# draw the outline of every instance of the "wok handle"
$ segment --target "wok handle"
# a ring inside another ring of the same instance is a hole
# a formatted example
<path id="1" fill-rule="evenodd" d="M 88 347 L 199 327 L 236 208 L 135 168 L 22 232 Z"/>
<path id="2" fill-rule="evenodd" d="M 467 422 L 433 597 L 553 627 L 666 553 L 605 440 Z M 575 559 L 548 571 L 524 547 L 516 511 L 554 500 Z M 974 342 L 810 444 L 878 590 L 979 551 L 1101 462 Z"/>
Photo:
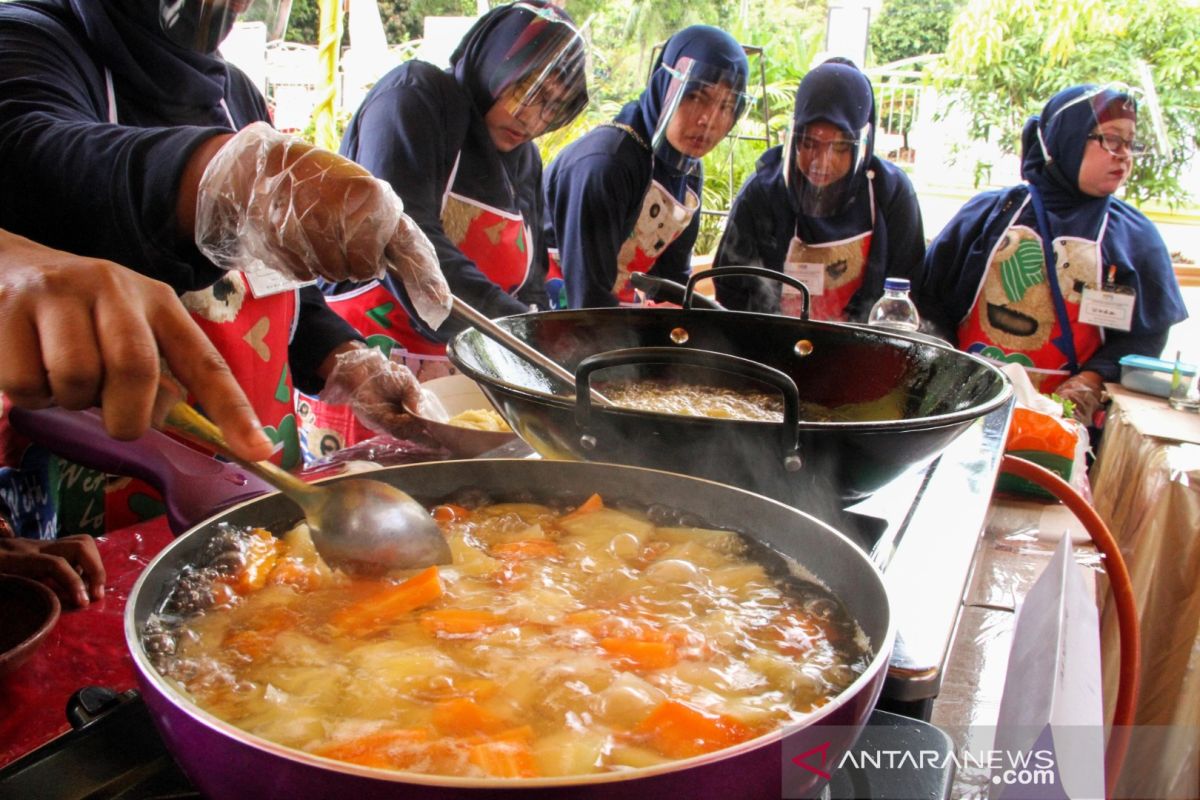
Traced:
<path id="1" fill-rule="evenodd" d="M 108 436 L 98 409 L 75 411 L 58 408 L 35 410 L 13 408 L 8 416 L 15 431 L 63 458 L 89 468 L 144 480 L 164 496 L 170 528 L 176 536 L 224 508 L 272 490 L 268 485 L 234 465 L 219 461 L 153 429 L 134 441 L 120 441 Z"/>
<path id="2" fill-rule="evenodd" d="M 693 273 L 688 280 L 684 300 L 684 307 L 690 307 L 689 302 L 695 286 L 698 282 L 707 278 L 715 278 L 739 276 L 752 276 L 777 281 L 797 290 L 802 294 L 802 312 L 800 318 L 803 322 L 809 320 L 810 304 L 810 291 L 804 283 L 780 271 L 754 266 L 728 266 L 714 268 Z"/>
<path id="3" fill-rule="evenodd" d="M 652 301 L 675 303 L 686 308 L 691 308 L 690 302 L 702 308 L 716 310 L 724 310 L 717 301 L 702 294 L 694 293 L 688 299 L 686 286 L 679 283 L 643 272 L 632 272 L 629 277 L 630 283 L 634 288 L 643 292 Z"/>
<path id="4" fill-rule="evenodd" d="M 784 455 L 783 464 L 787 471 L 794 472 L 801 469 L 798 389 L 793 379 L 781 370 L 738 356 L 700 349 L 661 347 L 643 347 L 608 351 L 592 355 L 582 360 L 576 368 L 576 392 L 575 421 L 585 437 L 590 437 L 591 405 L 589 399 L 591 373 L 599 370 L 616 366 L 661 364 L 666 365 L 687 365 L 707 368 L 770 384 L 782 394 L 784 403 L 784 418 L 781 424 L 781 451 Z"/>

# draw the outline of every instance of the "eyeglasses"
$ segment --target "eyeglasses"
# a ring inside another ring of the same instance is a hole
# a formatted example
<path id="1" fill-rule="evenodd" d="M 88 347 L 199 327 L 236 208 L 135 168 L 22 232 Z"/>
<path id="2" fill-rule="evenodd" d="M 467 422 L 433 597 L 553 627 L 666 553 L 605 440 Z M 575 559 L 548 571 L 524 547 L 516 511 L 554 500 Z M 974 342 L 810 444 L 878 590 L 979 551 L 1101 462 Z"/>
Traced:
<path id="1" fill-rule="evenodd" d="M 1095 141 L 1107 152 L 1113 155 L 1121 155 L 1122 149 L 1130 155 L 1140 155 L 1146 152 L 1148 147 L 1144 142 L 1132 139 L 1128 140 L 1114 134 L 1105 134 L 1098 133 L 1088 135 L 1086 139 Z"/>
<path id="2" fill-rule="evenodd" d="M 838 155 L 842 155 L 850 153 L 861 144 L 858 140 L 850 140 L 840 139 L 828 141 L 823 141 L 809 137 L 802 137 L 799 141 L 799 149 L 808 152 L 814 152 L 820 150 L 829 150 Z"/>

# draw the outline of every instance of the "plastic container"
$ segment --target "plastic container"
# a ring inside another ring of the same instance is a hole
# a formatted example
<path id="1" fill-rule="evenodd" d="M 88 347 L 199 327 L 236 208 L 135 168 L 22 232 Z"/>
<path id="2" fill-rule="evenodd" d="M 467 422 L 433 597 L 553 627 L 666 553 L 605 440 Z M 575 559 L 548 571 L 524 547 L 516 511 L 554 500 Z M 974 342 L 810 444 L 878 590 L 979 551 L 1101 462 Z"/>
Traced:
<path id="1" fill-rule="evenodd" d="M 867 321 L 869 325 L 893 329 L 904 332 L 913 332 L 918 330 L 920 322 L 919 314 L 909 295 L 910 283 L 909 279 L 889 277 L 885 279 L 884 293 L 871 309 Z"/>
<path id="2" fill-rule="evenodd" d="M 1120 383 L 1127 389 L 1164 398 L 1170 397 L 1173 371 L 1175 367 L 1175 362 L 1141 355 L 1128 355 L 1120 358 L 1121 376 Z M 1180 373 L 1183 378 L 1190 380 L 1196 373 L 1197 365 L 1180 362 Z"/>

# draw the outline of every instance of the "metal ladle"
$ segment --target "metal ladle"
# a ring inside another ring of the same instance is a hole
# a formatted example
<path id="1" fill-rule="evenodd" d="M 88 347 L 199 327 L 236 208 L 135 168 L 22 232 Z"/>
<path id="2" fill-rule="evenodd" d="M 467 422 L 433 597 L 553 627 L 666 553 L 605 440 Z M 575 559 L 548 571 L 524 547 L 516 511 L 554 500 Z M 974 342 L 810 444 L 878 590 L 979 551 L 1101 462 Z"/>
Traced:
<path id="1" fill-rule="evenodd" d="M 167 426 L 189 439 L 206 444 L 276 488 L 301 508 L 311 531 L 313 541 L 320 555 L 328 561 L 350 561 L 374 564 L 396 569 L 408 569 L 451 562 L 451 551 L 437 524 L 423 506 L 402 490 L 378 480 L 350 478 L 318 486 L 308 484 L 270 462 L 245 460 L 233 454 L 217 426 L 181 401 L 171 408 L 166 419 Z"/>
<path id="2" fill-rule="evenodd" d="M 496 324 L 490 319 L 474 308 L 457 297 L 452 297 L 451 313 L 476 327 L 484 334 L 528 361 L 540 367 L 566 384 L 574 395 L 576 387 L 575 375 L 533 347 Z M 608 407 L 613 406 L 613 402 L 594 389 L 590 389 L 590 396 L 593 404 Z"/>

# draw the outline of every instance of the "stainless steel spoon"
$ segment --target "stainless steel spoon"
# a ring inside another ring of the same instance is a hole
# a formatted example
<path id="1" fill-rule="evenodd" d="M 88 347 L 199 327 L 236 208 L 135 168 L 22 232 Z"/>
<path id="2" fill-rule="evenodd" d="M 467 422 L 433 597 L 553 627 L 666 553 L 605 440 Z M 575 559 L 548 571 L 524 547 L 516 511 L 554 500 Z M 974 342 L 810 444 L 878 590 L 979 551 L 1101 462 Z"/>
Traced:
<path id="1" fill-rule="evenodd" d="M 353 561 L 399 569 L 407 569 L 451 562 L 451 551 L 437 524 L 423 507 L 405 492 L 381 481 L 358 478 L 346 479 L 322 485 L 310 485 L 267 461 L 250 462 L 234 455 L 217 426 L 181 401 L 171 408 L 166 419 L 167 426 L 189 439 L 207 444 L 276 488 L 301 508 L 311 531 L 314 543 L 324 560 L 336 562 Z"/>

